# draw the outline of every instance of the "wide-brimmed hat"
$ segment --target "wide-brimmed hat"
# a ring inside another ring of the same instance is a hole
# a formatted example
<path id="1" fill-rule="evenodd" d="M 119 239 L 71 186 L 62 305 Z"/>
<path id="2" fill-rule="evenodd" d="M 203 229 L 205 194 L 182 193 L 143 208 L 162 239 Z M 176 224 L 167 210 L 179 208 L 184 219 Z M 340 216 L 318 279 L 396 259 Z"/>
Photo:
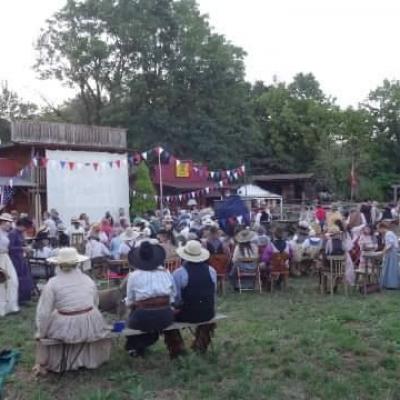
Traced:
<path id="1" fill-rule="evenodd" d="M 10 215 L 12 214 L 7 213 L 3 213 L 1 214 L 0 215 L 0 221 L 11 222 L 11 223 L 15 221 L 14 220 L 12 216 Z"/>
<path id="2" fill-rule="evenodd" d="M 63 265 L 75 265 L 83 262 L 88 260 L 89 258 L 85 256 L 79 254 L 77 250 L 75 248 L 71 247 L 60 248 L 58 255 L 57 256 L 48 258 L 47 261 L 52 264 Z"/>
<path id="3" fill-rule="evenodd" d="M 334 226 L 329 227 L 328 232 L 328 234 L 332 235 L 336 235 L 341 233 L 340 228 L 336 225 L 332 225 Z"/>
<path id="4" fill-rule="evenodd" d="M 196 240 L 189 240 L 185 246 L 179 247 L 176 251 L 179 257 L 186 261 L 197 263 L 203 262 L 209 259 L 210 255 L 209 251 L 203 248 L 200 242 Z"/>
<path id="5" fill-rule="evenodd" d="M 249 229 L 247 229 L 240 231 L 235 238 L 236 242 L 241 243 L 247 243 L 252 241 L 255 237 L 256 233 L 253 231 Z"/>
<path id="6" fill-rule="evenodd" d="M 138 238 L 140 235 L 139 231 L 137 229 L 129 227 L 130 228 L 125 229 L 125 231 L 120 235 L 120 239 L 123 241 L 132 241 L 138 239 Z"/>
<path id="7" fill-rule="evenodd" d="M 143 241 L 138 248 L 136 248 L 128 253 L 128 260 L 131 265 L 138 269 L 149 271 L 154 270 L 161 266 L 163 266 L 165 261 L 166 255 L 164 248 L 157 244 L 153 244 L 148 241 Z"/>

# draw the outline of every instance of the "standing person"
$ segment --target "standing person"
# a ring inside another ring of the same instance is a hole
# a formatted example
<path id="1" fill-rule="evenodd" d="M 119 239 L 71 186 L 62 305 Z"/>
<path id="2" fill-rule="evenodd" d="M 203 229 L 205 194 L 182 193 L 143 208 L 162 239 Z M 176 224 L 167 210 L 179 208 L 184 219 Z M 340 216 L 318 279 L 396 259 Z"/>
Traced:
<path id="1" fill-rule="evenodd" d="M 87 257 L 79 255 L 75 248 L 61 248 L 58 256 L 47 260 L 59 266 L 58 274 L 48 281 L 41 294 L 36 313 L 37 339 L 45 338 L 59 340 L 61 344 L 45 345 L 38 341 L 35 369 L 37 373 L 44 373 L 50 371 L 61 373 L 70 370 L 76 370 L 80 368 L 95 369 L 108 360 L 110 356 L 111 346 L 111 340 L 107 338 L 109 332 L 105 322 L 98 308 L 99 299 L 96 285 L 94 281 L 81 271 L 78 265 L 87 260 Z"/>
<path id="2" fill-rule="evenodd" d="M 4 213 L 0 215 L 0 318 L 10 313 L 14 313 L 19 311 L 18 302 L 18 277 L 14 267 L 8 254 L 9 248 L 9 242 L 8 233 L 11 228 L 13 223 L 12 215 Z"/>
<path id="3" fill-rule="evenodd" d="M 380 222 L 381 217 L 381 213 L 379 209 L 378 208 L 378 202 L 374 201 L 372 202 L 371 211 L 371 224 L 374 228 L 379 220 Z"/>
<path id="4" fill-rule="evenodd" d="M 16 228 L 11 231 L 9 235 L 10 242 L 9 251 L 9 255 L 18 275 L 19 285 L 19 303 L 20 305 L 30 300 L 33 287 L 33 279 L 28 265 L 25 258 L 25 245 L 24 232 L 32 226 L 32 221 L 27 218 L 20 218 L 16 224 Z"/>
<path id="5" fill-rule="evenodd" d="M 215 315 L 215 300 L 217 281 L 216 271 L 208 265 L 207 259 L 211 256 L 207 249 L 203 249 L 199 241 L 189 241 L 184 247 L 180 247 L 177 251 L 184 263 L 182 267 L 174 271 L 173 275 L 177 292 L 175 303 L 177 309 L 176 320 L 180 322 L 198 323 L 210 321 Z M 198 353 L 205 353 L 210 345 L 212 336 L 215 328 L 215 324 L 204 324 L 197 327 L 195 333 L 195 338 L 191 348 Z M 183 339 L 179 330 L 173 330 L 164 332 L 165 341 L 172 359 L 177 357 L 185 353 L 185 347 Z"/>
<path id="6" fill-rule="evenodd" d="M 125 215 L 125 211 L 124 208 L 120 208 L 119 211 L 119 223 L 123 230 L 130 226 L 130 222 L 128 217 Z"/>
<path id="7" fill-rule="evenodd" d="M 72 218 L 71 221 L 71 226 L 68 231 L 68 235 L 70 236 L 78 234 L 82 234 L 83 235 L 85 234 L 85 230 L 82 226 L 80 220 L 77 218 Z"/>
<path id="8" fill-rule="evenodd" d="M 165 256 L 165 251 L 161 246 L 152 244 L 146 241 L 129 253 L 128 257 L 130 265 L 134 265 L 136 269 L 128 275 L 126 305 L 132 308 L 128 320 L 128 324 L 129 328 L 139 330 L 146 333 L 141 335 L 131 336 L 127 336 L 126 349 L 131 356 L 144 356 L 146 349 L 157 341 L 160 333 L 173 322 L 174 317 L 171 305 L 174 301 L 175 297 L 175 288 L 173 279 L 170 273 L 164 268 Z"/>
<path id="9" fill-rule="evenodd" d="M 43 223 L 48 229 L 49 234 L 49 238 L 51 241 L 57 238 L 57 227 L 55 222 L 51 217 L 50 215 L 46 210 L 43 214 Z"/>
<path id="10" fill-rule="evenodd" d="M 360 210 L 360 211 L 364 217 L 367 225 L 371 225 L 372 221 L 372 216 L 371 212 L 372 208 L 372 205 L 370 200 L 367 201 L 367 202 L 361 205 Z"/>
<path id="11" fill-rule="evenodd" d="M 338 207 L 335 203 L 331 206 L 331 210 L 327 213 L 327 223 L 328 229 L 332 228 L 338 220 L 342 221 L 343 223 L 343 216 Z"/>
<path id="12" fill-rule="evenodd" d="M 384 236 L 384 242 L 385 246 L 383 250 L 383 265 L 380 286 L 387 289 L 400 289 L 399 259 L 398 261 L 398 241 L 397 237 L 389 228 L 389 224 L 385 222 L 381 222 L 378 226 L 378 229 L 381 235 Z"/>
<path id="13" fill-rule="evenodd" d="M 315 218 L 317 221 L 320 227 L 321 231 L 321 234 L 324 230 L 324 229 L 326 221 L 326 212 L 324 208 L 323 208 L 321 204 L 318 204 L 315 211 Z"/>

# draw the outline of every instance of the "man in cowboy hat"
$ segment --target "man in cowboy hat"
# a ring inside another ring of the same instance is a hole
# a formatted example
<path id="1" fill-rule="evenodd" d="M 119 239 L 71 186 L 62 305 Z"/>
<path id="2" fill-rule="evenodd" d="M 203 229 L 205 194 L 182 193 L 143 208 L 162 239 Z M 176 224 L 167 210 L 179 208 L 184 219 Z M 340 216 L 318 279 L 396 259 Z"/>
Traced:
<path id="1" fill-rule="evenodd" d="M 209 266 L 207 261 L 210 256 L 209 250 L 204 249 L 199 242 L 194 240 L 189 242 L 183 247 L 178 248 L 177 253 L 184 262 L 183 266 L 175 271 L 173 275 L 177 292 L 175 303 L 177 310 L 176 320 L 182 322 L 187 322 L 196 323 L 209 321 L 215 316 L 215 296 L 217 280 L 217 276 L 215 270 Z M 200 325 L 196 328 L 195 339 L 192 345 L 192 349 L 202 353 L 206 352 L 211 340 L 211 336 L 215 328 L 215 324 Z M 165 331 L 165 341 L 169 351 L 171 358 L 175 358 L 184 353 L 185 349 L 184 342 L 179 330 Z"/>
<path id="2" fill-rule="evenodd" d="M 128 275 L 126 304 L 131 307 L 131 311 L 128 321 L 128 326 L 132 329 L 136 329 L 146 333 L 142 335 L 131 336 L 127 336 L 126 349 L 131 356 L 144 356 L 146 349 L 158 340 L 159 333 L 173 322 L 173 311 L 171 306 L 175 298 L 175 286 L 171 274 L 164 268 L 165 256 L 165 250 L 159 245 L 152 244 L 145 240 L 139 247 L 132 250 L 128 256 L 129 263 L 135 267 L 135 270 Z"/>

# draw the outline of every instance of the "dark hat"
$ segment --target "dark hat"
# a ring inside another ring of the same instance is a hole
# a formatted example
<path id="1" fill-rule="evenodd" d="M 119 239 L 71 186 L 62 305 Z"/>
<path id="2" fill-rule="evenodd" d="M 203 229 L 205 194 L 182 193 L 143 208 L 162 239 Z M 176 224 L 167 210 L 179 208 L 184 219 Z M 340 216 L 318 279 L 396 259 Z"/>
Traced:
<path id="1" fill-rule="evenodd" d="M 134 249 L 129 252 L 128 256 L 129 264 L 133 266 L 138 269 L 149 271 L 157 269 L 160 266 L 164 266 L 166 255 L 164 248 L 159 245 L 152 244 L 147 241 L 143 241 L 139 247 Z"/>

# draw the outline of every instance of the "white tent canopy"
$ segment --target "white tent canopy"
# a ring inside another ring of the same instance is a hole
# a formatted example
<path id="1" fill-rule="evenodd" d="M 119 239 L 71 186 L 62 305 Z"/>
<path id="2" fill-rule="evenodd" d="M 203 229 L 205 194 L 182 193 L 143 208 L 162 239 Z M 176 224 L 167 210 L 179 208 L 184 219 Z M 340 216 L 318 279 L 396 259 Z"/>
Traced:
<path id="1" fill-rule="evenodd" d="M 257 200 L 260 207 L 262 199 L 269 203 L 270 201 L 274 204 L 279 201 L 280 211 L 280 217 L 282 220 L 283 214 L 283 200 L 282 196 L 268 191 L 268 190 L 263 189 L 258 186 L 251 184 L 246 185 L 242 186 L 237 190 L 237 194 L 246 202 L 250 202 L 253 200 Z"/>
<path id="2" fill-rule="evenodd" d="M 281 200 L 282 196 L 279 195 L 268 191 L 263 189 L 258 186 L 252 184 L 248 184 L 241 187 L 237 190 L 238 195 L 243 198 L 262 199 L 270 199 Z"/>

